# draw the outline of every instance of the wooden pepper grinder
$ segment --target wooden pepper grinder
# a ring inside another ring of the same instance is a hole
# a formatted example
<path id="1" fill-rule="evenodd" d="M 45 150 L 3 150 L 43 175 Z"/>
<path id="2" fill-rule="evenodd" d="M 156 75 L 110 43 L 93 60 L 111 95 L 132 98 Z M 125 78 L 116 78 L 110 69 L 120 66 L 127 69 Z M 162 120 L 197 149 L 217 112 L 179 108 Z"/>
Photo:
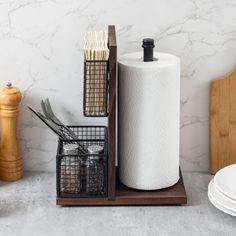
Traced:
<path id="1" fill-rule="evenodd" d="M 0 89 L 0 114 L 2 126 L 1 142 L 0 149 L 0 179 L 7 181 L 14 181 L 22 178 L 23 174 L 23 161 L 21 155 L 20 147 L 18 139 L 18 129 L 17 125 L 18 121 L 19 106 L 22 96 L 19 89 L 15 87 L 12 87 L 12 83 L 8 83 L 5 87 Z"/>

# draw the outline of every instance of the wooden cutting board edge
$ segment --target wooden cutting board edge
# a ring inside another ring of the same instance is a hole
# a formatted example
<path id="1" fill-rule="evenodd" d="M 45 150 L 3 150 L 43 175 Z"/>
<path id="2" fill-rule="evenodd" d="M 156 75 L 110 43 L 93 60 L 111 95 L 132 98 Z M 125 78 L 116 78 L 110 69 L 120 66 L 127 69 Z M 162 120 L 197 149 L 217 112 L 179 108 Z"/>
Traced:
<path id="1" fill-rule="evenodd" d="M 231 164 L 236 163 L 236 68 L 232 72 L 225 76 L 219 78 L 210 82 L 210 146 L 210 156 L 209 160 L 210 172 L 211 174 L 215 174 L 218 170 L 226 166 Z"/>

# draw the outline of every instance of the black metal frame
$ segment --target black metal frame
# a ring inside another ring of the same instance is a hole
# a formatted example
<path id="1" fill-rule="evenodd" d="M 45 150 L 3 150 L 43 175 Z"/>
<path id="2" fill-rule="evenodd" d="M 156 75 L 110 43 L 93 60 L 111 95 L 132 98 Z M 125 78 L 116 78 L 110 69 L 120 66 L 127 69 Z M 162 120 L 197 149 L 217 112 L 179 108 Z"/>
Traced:
<path id="1" fill-rule="evenodd" d="M 107 140 L 107 127 L 103 126 L 67 126 L 72 129 L 78 137 L 78 139 L 71 140 L 61 139 L 58 140 L 58 144 L 56 160 L 56 176 L 57 196 L 60 197 L 78 198 L 95 197 L 107 197 L 107 189 L 108 167 L 108 163 Z M 86 171 L 85 173 L 86 168 L 85 163 L 88 158 L 94 156 L 99 157 L 100 162 L 101 161 L 104 166 L 104 191 L 91 194 L 86 192 Z M 78 175 L 80 179 L 79 180 L 81 191 L 77 192 L 66 193 L 61 191 L 61 170 L 62 166 L 61 164 L 64 157 L 70 162 L 75 159 L 80 161 L 79 168 L 81 168 Z M 62 154 L 63 144 L 67 143 L 78 143 L 86 147 L 87 146 L 93 144 L 98 144 L 104 146 L 104 152 L 100 154 L 91 154 L 89 153 L 85 154 L 71 155 L 73 154 L 68 155 Z M 62 130 L 63 132 L 63 127 Z"/>
<path id="2" fill-rule="evenodd" d="M 108 116 L 108 61 L 106 60 L 85 60 L 84 63 L 84 88 L 83 95 L 84 93 L 83 106 L 83 110 L 84 116 L 89 117 L 104 117 Z M 92 87 L 88 88 L 89 85 L 92 85 Z M 102 102 L 102 105 L 98 104 Z"/>

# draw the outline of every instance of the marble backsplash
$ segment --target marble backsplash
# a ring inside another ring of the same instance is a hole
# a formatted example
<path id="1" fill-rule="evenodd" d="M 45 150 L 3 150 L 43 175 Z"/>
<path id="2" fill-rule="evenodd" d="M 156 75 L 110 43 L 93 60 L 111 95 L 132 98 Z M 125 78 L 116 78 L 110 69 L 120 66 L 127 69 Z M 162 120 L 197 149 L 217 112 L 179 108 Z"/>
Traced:
<path id="1" fill-rule="evenodd" d="M 141 40 L 145 37 L 154 37 L 156 45 L 156 50 L 175 54 L 181 58 L 181 139 L 180 152 L 182 169 L 190 171 L 208 171 L 209 139 L 209 81 L 228 73 L 236 66 L 236 2 L 232 0 L 155 0 L 144 1 L 138 0 L 103 1 L 93 0 L 88 1 L 74 0 L 0 0 L 0 86 L 5 85 L 9 81 L 21 89 L 23 95 L 20 118 L 20 136 L 25 164 L 25 169 L 32 170 L 55 171 L 55 156 L 58 138 L 25 108 L 28 103 L 40 109 L 40 100 L 49 97 L 56 114 L 67 124 L 106 124 L 106 118 L 85 118 L 82 111 L 83 97 L 83 35 L 86 30 L 95 30 L 106 29 L 108 24 L 115 24 L 118 38 L 118 55 L 128 52 L 141 50 Z"/>

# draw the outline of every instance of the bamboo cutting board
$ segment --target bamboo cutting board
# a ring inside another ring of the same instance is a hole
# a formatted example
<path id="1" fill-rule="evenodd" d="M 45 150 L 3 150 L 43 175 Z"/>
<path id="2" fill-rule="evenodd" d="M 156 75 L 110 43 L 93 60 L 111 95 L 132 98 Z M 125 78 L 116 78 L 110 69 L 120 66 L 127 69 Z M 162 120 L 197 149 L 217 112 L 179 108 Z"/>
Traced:
<path id="1" fill-rule="evenodd" d="M 231 74 L 224 77 L 218 80 L 211 81 L 210 88 L 210 171 L 213 175 L 220 169 L 226 166 L 231 164 L 236 163 L 236 68 Z"/>

